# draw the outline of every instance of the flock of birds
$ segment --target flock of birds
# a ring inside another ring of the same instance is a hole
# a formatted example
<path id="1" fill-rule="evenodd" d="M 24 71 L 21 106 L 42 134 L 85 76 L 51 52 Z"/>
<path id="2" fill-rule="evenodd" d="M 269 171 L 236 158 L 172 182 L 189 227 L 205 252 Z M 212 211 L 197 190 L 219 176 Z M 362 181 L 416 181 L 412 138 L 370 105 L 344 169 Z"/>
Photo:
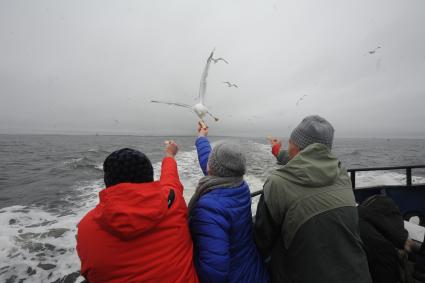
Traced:
<path id="1" fill-rule="evenodd" d="M 187 104 L 172 102 L 153 100 L 151 100 L 152 103 L 156 103 L 170 105 L 190 109 L 198 116 L 201 122 L 205 124 L 204 119 L 207 115 L 214 119 L 216 121 L 220 120 L 211 113 L 208 109 L 205 104 L 205 96 L 207 88 L 207 79 L 211 62 L 215 64 L 219 62 L 229 63 L 226 59 L 220 57 L 215 59 L 214 56 L 215 48 L 210 54 L 208 58 L 201 77 L 199 92 L 197 99 L 197 103 L 192 106 Z M 230 88 L 238 88 L 238 85 L 234 83 L 228 81 L 224 81 L 223 84 Z M 369 51 L 364 55 L 374 55 L 382 46 L 378 46 L 374 49 Z M 308 95 L 304 93 L 296 102 L 296 106 L 299 106 L 302 102 Z"/>

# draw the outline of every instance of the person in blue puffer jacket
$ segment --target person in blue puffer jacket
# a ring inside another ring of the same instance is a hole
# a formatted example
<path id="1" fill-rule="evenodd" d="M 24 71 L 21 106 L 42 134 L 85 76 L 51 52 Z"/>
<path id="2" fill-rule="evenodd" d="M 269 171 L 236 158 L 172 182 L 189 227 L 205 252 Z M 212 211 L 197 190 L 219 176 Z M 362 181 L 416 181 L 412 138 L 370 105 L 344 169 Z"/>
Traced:
<path id="1" fill-rule="evenodd" d="M 246 168 L 246 159 L 238 145 L 226 142 L 221 142 L 212 149 L 207 138 L 208 128 L 199 126 L 199 136 L 196 141 L 196 145 L 200 166 L 205 176 L 200 180 L 197 188 L 189 203 L 189 221 L 194 247 L 194 260 L 198 275 L 201 282 L 253 282 L 260 283 L 270 281 L 261 256 L 257 250 L 253 240 L 252 229 L 251 200 L 250 191 L 248 185 L 243 178 Z"/>

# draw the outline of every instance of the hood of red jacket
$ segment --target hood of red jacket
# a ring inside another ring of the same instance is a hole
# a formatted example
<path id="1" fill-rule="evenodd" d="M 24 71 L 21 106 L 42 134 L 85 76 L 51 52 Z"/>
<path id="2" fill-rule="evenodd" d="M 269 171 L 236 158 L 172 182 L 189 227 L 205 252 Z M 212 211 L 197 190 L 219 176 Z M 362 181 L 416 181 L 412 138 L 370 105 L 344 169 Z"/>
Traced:
<path id="1" fill-rule="evenodd" d="M 132 239 L 150 230 L 155 227 L 168 211 L 168 194 L 165 189 L 161 188 L 158 182 L 137 184 L 133 183 L 121 183 L 110 187 L 100 192 L 100 202 L 96 207 L 94 211 L 94 219 L 103 229 L 116 236 L 122 239 Z"/>

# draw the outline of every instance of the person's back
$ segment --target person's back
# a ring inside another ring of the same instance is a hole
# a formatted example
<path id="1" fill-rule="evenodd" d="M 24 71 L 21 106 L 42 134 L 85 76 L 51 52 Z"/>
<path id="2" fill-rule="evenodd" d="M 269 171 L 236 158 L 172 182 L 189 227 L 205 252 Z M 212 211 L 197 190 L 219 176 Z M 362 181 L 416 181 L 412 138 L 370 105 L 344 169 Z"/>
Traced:
<path id="1" fill-rule="evenodd" d="M 255 226 L 255 239 L 259 249 L 265 257 L 271 256 L 271 275 L 274 282 L 371 282 L 365 253 L 358 231 L 358 217 L 353 193 L 347 172 L 330 150 L 332 145 L 333 129 L 327 121 L 317 116 L 312 116 L 303 121 L 300 134 L 300 126 L 294 131 L 290 141 L 289 160 L 286 165 L 275 170 L 268 178 L 264 186 L 264 193 L 258 205 Z M 298 136 L 303 134 L 304 127 L 313 132 L 310 136 Z M 299 145 L 298 150 L 293 150 L 296 141 Z M 324 138 L 319 136 L 322 130 L 326 133 Z"/>
<path id="2" fill-rule="evenodd" d="M 216 146 L 211 154 L 211 147 L 206 137 L 199 137 L 196 142 L 200 164 L 204 174 L 208 175 L 207 168 L 216 172 L 201 179 L 197 191 L 189 204 L 190 216 L 190 226 L 194 243 L 195 263 L 201 282 L 268 282 L 268 276 L 261 258 L 253 241 L 252 232 L 251 198 L 248 185 L 243 179 L 245 168 L 244 158 L 238 149 L 230 144 L 222 143 Z M 231 159 L 223 158 L 225 155 Z"/>
<path id="3" fill-rule="evenodd" d="M 369 198 L 358 206 L 360 235 L 364 243 L 368 259 L 370 272 L 373 279 L 374 283 L 393 283 L 409 281 L 408 280 L 402 281 L 402 275 L 411 277 L 409 270 L 405 270 L 405 272 L 401 274 L 402 267 L 400 255 L 405 253 L 404 249 L 409 248 L 408 233 L 404 228 L 404 223 L 403 218 L 395 202 L 388 197 L 381 195 L 376 195 Z"/>
<path id="4" fill-rule="evenodd" d="M 104 164 L 106 189 L 100 192 L 100 203 L 82 219 L 78 226 L 77 247 L 78 254 L 81 260 L 81 273 L 90 283 L 99 282 L 198 282 L 193 262 L 193 250 L 187 222 L 187 209 L 183 196 L 183 187 L 179 180 L 176 161 L 171 157 L 166 157 L 163 161 L 160 181 L 153 182 L 152 173 L 148 173 L 148 180 L 124 181 L 126 174 L 140 174 L 143 168 L 131 166 L 132 162 L 127 156 L 132 155 L 134 151 L 129 149 L 123 149 L 110 155 Z M 109 171 L 115 171 L 112 179 L 122 179 L 111 183 Z"/>

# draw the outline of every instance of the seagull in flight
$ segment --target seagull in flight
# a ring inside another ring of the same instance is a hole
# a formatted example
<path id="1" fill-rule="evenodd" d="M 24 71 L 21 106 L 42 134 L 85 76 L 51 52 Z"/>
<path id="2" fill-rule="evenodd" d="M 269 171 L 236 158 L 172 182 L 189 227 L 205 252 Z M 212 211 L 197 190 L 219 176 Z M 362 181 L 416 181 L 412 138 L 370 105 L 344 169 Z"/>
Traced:
<path id="1" fill-rule="evenodd" d="M 214 63 L 215 64 L 219 62 L 220 61 L 222 61 L 226 63 L 227 64 L 229 64 L 229 62 L 223 58 L 219 57 L 221 58 L 214 59 L 216 58 L 211 58 L 211 59 Z"/>
<path id="2" fill-rule="evenodd" d="M 209 111 L 205 105 L 205 97 L 207 86 L 207 79 L 210 65 L 213 60 L 213 57 L 215 50 L 214 48 L 213 50 L 208 58 L 201 77 L 199 93 L 198 98 L 198 103 L 192 106 L 187 104 L 170 102 L 154 100 L 151 100 L 152 103 L 157 103 L 170 105 L 189 109 L 193 110 L 200 120 L 204 123 L 204 119 L 207 114 L 216 121 L 220 120 L 209 112 Z M 218 58 L 217 60 L 222 58 Z"/>
<path id="3" fill-rule="evenodd" d="M 304 95 L 297 100 L 296 105 L 297 107 L 301 101 L 305 99 L 304 98 L 308 96 L 309 95 L 304 94 L 306 95 Z"/>
<path id="4" fill-rule="evenodd" d="M 238 85 L 235 84 L 227 81 L 222 83 L 226 84 L 228 87 L 232 88 L 230 87 L 234 87 L 238 88 Z"/>
<path id="5" fill-rule="evenodd" d="M 374 49 L 369 51 L 368 50 L 368 54 L 372 55 L 376 53 L 378 49 L 382 48 L 379 46 Z"/>

